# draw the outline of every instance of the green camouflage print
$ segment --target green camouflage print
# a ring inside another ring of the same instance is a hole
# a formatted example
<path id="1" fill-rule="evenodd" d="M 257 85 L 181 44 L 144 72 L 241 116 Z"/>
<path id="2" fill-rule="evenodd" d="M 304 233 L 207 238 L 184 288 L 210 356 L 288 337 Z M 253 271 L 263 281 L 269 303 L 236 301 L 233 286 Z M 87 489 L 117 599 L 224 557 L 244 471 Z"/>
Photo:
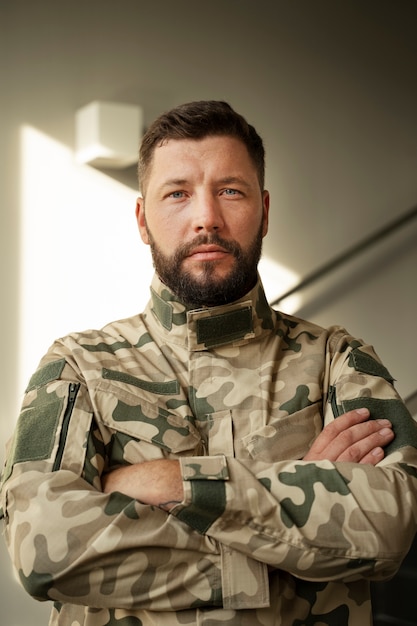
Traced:
<path id="1" fill-rule="evenodd" d="M 1 494 L 6 542 L 23 586 L 35 599 L 53 601 L 50 626 L 217 626 L 364 626 L 372 624 L 369 581 L 393 576 L 410 546 L 416 528 L 417 428 L 392 385 L 392 378 L 371 347 L 351 337 L 340 327 L 324 329 L 269 308 L 260 283 L 241 301 L 225 306 L 188 311 L 154 276 L 150 302 L 143 314 L 110 324 L 102 330 L 72 334 L 54 343 L 29 383 L 22 410 L 7 457 Z M 373 418 L 390 417 L 397 435 L 379 466 L 301 460 L 324 426 L 346 410 L 367 405 Z M 158 458 L 180 459 L 185 494 L 183 502 L 169 513 L 117 493 L 106 495 L 101 492 L 101 474 L 120 466 Z"/>

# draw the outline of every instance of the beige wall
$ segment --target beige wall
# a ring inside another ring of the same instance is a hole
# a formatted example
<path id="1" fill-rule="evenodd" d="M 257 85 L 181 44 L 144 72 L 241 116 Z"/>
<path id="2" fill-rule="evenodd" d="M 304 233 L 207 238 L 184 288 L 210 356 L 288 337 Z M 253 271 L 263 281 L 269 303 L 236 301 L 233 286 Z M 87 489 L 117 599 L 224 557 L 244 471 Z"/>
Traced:
<path id="1" fill-rule="evenodd" d="M 160 112 L 183 101 L 209 98 L 226 99 L 253 122 L 265 139 L 267 154 L 267 184 L 272 196 L 271 230 L 264 253 L 302 276 L 417 203 L 417 98 L 414 0 L 368 0 L 341 2 L 330 0 L 212 0 L 204 4 L 190 0 L 117 0 L 89 0 L 68 2 L 15 0 L 0 3 L 0 255 L 2 352 L 1 371 L 0 436 L 3 440 L 11 432 L 18 393 L 19 235 L 22 196 L 19 133 L 22 125 L 30 125 L 72 150 L 74 143 L 74 114 L 77 109 L 95 99 L 136 103 L 143 106 L 147 123 Z M 378 250 L 371 260 L 364 258 L 332 283 L 326 307 L 309 305 L 312 318 L 327 324 L 340 322 L 376 345 L 405 395 L 416 389 L 416 227 L 411 227 L 394 242 Z M 8 626 L 35 626 L 45 623 L 45 608 L 34 604 L 29 613 L 15 584 L 3 577 L 0 589 L 3 623 Z M 74 247 L 64 240 L 62 254 Z M 48 269 L 38 280 L 47 280 Z M 57 212 L 62 204 L 57 193 Z"/>

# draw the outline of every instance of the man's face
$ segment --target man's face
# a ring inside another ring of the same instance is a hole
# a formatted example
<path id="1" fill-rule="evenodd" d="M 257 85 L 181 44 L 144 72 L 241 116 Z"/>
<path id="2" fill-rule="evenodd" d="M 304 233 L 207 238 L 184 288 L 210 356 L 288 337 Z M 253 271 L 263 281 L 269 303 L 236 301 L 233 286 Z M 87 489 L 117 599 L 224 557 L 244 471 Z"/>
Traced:
<path id="1" fill-rule="evenodd" d="M 255 283 L 262 242 L 268 227 L 269 194 L 260 190 L 256 170 L 244 144 L 234 137 L 212 136 L 199 140 L 170 140 L 155 149 L 144 197 L 137 200 L 137 217 L 142 240 L 151 247 L 155 269 L 160 278 L 182 301 L 191 306 L 211 306 L 233 301 L 244 295 Z"/>

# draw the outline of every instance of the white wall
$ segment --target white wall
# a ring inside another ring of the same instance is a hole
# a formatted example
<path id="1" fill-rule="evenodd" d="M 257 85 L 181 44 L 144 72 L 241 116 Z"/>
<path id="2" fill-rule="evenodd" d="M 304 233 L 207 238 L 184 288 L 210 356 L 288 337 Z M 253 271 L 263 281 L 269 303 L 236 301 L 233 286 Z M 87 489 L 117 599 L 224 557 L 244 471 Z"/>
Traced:
<path id="1" fill-rule="evenodd" d="M 142 104 L 147 124 L 162 111 L 183 101 L 205 98 L 226 99 L 253 122 L 264 137 L 267 150 L 267 184 L 272 196 L 271 230 L 264 253 L 296 275 L 303 275 L 417 203 L 417 98 L 414 0 L 354 0 L 336 3 L 332 0 L 212 0 L 208 4 L 191 1 L 95 0 L 66 2 L 16 0 L 0 3 L 0 242 L 1 320 L 2 338 L 0 428 L 1 445 L 12 430 L 24 372 L 19 341 L 24 300 L 21 278 L 29 269 L 23 253 L 44 244 L 55 200 L 56 220 L 61 220 L 62 240 L 50 241 L 51 259 L 61 255 L 60 264 L 46 263 L 31 280 L 39 285 L 30 301 L 31 318 L 24 331 L 35 336 L 42 352 L 64 326 L 83 324 L 86 314 L 89 325 L 102 325 L 105 314 L 129 313 L 148 296 L 148 279 L 137 256 L 135 226 L 127 234 L 135 182 L 132 171 L 110 177 L 74 168 L 70 158 L 74 143 L 74 114 L 77 109 L 95 99 Z M 410 228 L 399 245 L 391 244 L 375 254 L 372 273 L 351 269 L 328 294 L 326 307 L 311 307 L 312 318 L 323 323 L 341 323 L 376 345 L 405 395 L 416 389 L 416 231 Z M 2 623 L 8 626 L 35 626 L 45 623 L 45 607 L 26 600 L 8 576 L 0 584 Z M 77 288 L 70 298 L 55 270 L 85 257 L 89 230 L 94 270 L 91 280 L 91 265 L 76 278 L 104 301 L 99 313 L 90 313 L 88 298 L 76 299 Z M 55 149 L 66 164 L 57 172 L 40 150 L 36 159 L 27 160 L 27 141 L 21 140 L 24 126 Z M 109 259 L 122 260 L 122 276 L 113 278 L 112 290 L 98 286 L 109 270 Z M 117 239 L 123 243 L 109 251 L 108 225 L 122 229 Z M 43 346 L 38 325 L 46 320 L 47 340 Z M 113 198 L 103 213 L 99 210 L 104 196 Z M 21 232 L 27 232 L 30 244 L 22 245 Z M 119 310 L 111 309 L 115 291 Z M 46 302 L 48 289 L 55 299 Z M 67 298 L 75 307 L 68 311 Z M 93 197 L 82 192 L 87 186 Z"/>

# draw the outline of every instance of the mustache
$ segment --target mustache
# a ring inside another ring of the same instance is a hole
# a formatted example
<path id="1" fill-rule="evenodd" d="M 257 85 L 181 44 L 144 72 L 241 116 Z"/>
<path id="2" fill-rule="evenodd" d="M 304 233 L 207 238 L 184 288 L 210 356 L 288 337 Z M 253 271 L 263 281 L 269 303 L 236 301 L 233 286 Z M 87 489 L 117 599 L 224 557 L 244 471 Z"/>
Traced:
<path id="1" fill-rule="evenodd" d="M 194 249 L 202 245 L 218 245 L 237 258 L 241 257 L 242 250 L 240 245 L 236 241 L 226 240 L 219 236 L 219 235 L 215 233 L 210 235 L 200 235 L 190 242 L 179 247 L 175 253 L 175 260 L 180 262 L 190 255 Z"/>

